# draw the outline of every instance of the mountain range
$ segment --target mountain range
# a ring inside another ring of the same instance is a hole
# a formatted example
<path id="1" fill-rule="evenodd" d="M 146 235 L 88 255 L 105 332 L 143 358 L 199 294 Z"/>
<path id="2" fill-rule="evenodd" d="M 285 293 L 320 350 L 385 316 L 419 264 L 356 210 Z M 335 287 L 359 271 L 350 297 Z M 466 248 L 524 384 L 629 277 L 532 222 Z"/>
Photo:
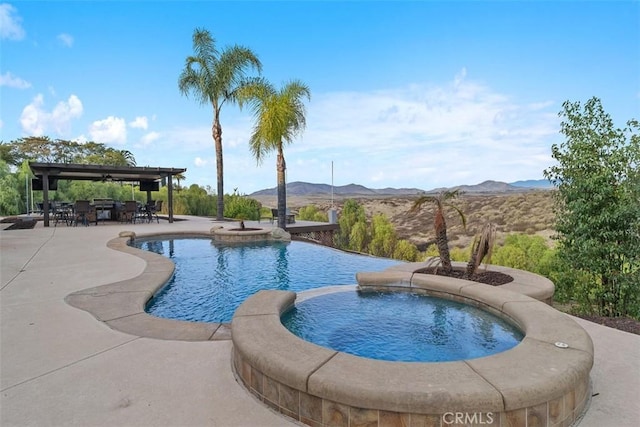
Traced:
<path id="1" fill-rule="evenodd" d="M 458 190 L 465 193 L 502 193 L 519 192 L 537 189 L 552 189 L 553 187 L 549 180 L 534 180 L 518 181 L 510 183 L 489 180 L 475 185 L 462 185 L 454 187 L 444 188 L 438 188 L 427 191 L 416 188 L 389 188 L 373 189 L 357 184 L 351 184 L 340 186 L 333 186 L 326 184 L 319 184 L 296 181 L 287 184 L 287 195 L 296 196 L 325 195 L 333 194 L 339 196 L 401 196 L 414 195 L 424 193 L 436 193 L 446 190 Z M 250 196 L 277 196 L 277 187 L 273 188 L 265 189 L 254 192 Z"/>

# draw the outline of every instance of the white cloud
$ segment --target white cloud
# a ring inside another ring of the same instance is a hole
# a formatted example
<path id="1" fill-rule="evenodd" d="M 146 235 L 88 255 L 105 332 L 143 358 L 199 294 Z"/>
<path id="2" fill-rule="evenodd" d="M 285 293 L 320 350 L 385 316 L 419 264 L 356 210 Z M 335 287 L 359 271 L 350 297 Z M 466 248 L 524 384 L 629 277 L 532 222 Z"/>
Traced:
<path id="1" fill-rule="evenodd" d="M 34 136 L 42 136 L 45 131 L 45 126 L 47 113 L 42 110 L 42 107 L 44 103 L 42 94 L 40 94 L 35 97 L 33 101 L 23 109 L 20 119 L 20 122 L 24 133 Z"/>
<path id="2" fill-rule="evenodd" d="M 17 15 L 17 9 L 8 3 L 0 4 L 0 39 L 19 40 L 23 39 L 25 36 L 25 32 L 21 25 L 22 19 L 21 17 Z"/>
<path id="3" fill-rule="evenodd" d="M 322 94 L 314 97 L 308 107 L 307 121 L 308 127 L 300 138 L 284 150 L 289 166 L 287 179 L 315 182 L 327 182 L 327 168 L 335 160 L 336 175 L 341 177 L 340 185 L 356 182 L 365 185 L 413 186 L 426 189 L 441 185 L 445 186 L 477 183 L 487 179 L 511 180 L 541 177 L 542 171 L 550 162 L 550 146 L 558 132 L 557 102 L 546 100 L 530 103 L 519 103 L 481 83 L 471 80 L 464 68 L 448 85 L 415 85 L 367 93 L 357 92 L 345 92 Z M 293 166 L 298 159 L 313 159 L 326 168 Z"/>
<path id="4" fill-rule="evenodd" d="M 23 132 L 29 135 L 40 136 L 50 132 L 54 132 L 60 136 L 64 136 L 69 132 L 72 120 L 81 117 L 83 112 L 83 105 L 79 98 L 75 95 L 71 95 L 67 101 L 62 101 L 57 104 L 51 112 L 47 112 L 44 108 L 44 98 L 42 94 L 38 94 L 23 110 L 20 119 Z"/>
<path id="5" fill-rule="evenodd" d="M 142 137 L 141 142 L 143 146 L 146 146 L 159 139 L 161 135 L 157 132 L 150 132 L 148 133 Z"/>
<path id="6" fill-rule="evenodd" d="M 72 139 L 72 141 L 82 144 L 84 144 L 88 142 L 89 141 L 87 137 L 83 134 L 80 135 Z"/>
<path id="7" fill-rule="evenodd" d="M 8 71 L 1 75 L 0 76 L 0 86 L 5 86 L 18 89 L 26 89 L 31 87 L 31 83 L 23 79 L 13 75 L 12 73 Z"/>
<path id="8" fill-rule="evenodd" d="M 196 157 L 194 160 L 194 165 L 197 167 L 202 167 L 207 165 L 211 163 L 211 161 L 207 159 L 204 159 L 200 157 Z"/>
<path id="9" fill-rule="evenodd" d="M 51 113 L 51 119 L 54 129 L 60 134 L 64 134 L 68 128 L 68 124 L 71 118 L 81 117 L 83 110 L 83 105 L 77 96 L 71 95 L 67 102 L 59 102 Z"/>
<path id="10" fill-rule="evenodd" d="M 66 33 L 62 33 L 57 36 L 57 38 L 64 46 L 68 47 L 72 47 L 74 42 L 74 37 Z"/>
<path id="11" fill-rule="evenodd" d="M 89 133 L 93 141 L 101 143 L 109 143 L 124 144 L 126 141 L 126 123 L 124 119 L 112 116 L 110 116 L 103 120 L 95 121 L 90 125 Z"/>
<path id="12" fill-rule="evenodd" d="M 138 128 L 146 130 L 148 127 L 148 121 L 147 117 L 143 116 L 139 117 L 136 117 L 134 121 L 130 122 L 129 121 L 129 126 L 133 128 Z"/>

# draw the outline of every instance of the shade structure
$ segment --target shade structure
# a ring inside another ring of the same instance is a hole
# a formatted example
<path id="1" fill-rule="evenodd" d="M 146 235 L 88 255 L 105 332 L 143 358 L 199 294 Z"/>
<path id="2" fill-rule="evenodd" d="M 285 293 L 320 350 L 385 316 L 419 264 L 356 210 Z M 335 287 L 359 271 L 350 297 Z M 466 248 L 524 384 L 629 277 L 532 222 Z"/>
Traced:
<path id="1" fill-rule="evenodd" d="M 179 168 L 124 166 L 98 165 L 92 164 L 48 163 L 30 162 L 29 165 L 36 178 L 41 181 L 43 194 L 44 226 L 49 227 L 49 195 L 50 183 L 61 179 L 70 180 L 111 181 L 146 183 L 146 188 L 156 188 L 151 183 L 166 179 L 168 190 L 168 210 L 169 222 L 173 223 L 173 199 L 172 176 L 186 172 L 186 168 Z M 147 191 L 149 200 L 151 191 Z"/>

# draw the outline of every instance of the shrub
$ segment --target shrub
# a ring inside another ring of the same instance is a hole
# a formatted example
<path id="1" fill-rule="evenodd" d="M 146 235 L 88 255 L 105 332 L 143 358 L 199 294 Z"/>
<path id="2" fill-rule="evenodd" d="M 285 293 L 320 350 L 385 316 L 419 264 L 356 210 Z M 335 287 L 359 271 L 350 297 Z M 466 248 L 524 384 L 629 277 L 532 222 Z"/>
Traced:
<path id="1" fill-rule="evenodd" d="M 319 211 L 315 205 L 309 205 L 303 207 L 299 209 L 298 214 L 298 218 L 301 220 L 313 221 L 318 222 L 328 222 L 328 213 Z"/>
<path id="2" fill-rule="evenodd" d="M 256 200 L 239 194 L 235 193 L 230 195 L 225 195 L 224 200 L 224 218 L 232 218 L 248 220 L 258 220 L 260 216 L 261 204 Z"/>

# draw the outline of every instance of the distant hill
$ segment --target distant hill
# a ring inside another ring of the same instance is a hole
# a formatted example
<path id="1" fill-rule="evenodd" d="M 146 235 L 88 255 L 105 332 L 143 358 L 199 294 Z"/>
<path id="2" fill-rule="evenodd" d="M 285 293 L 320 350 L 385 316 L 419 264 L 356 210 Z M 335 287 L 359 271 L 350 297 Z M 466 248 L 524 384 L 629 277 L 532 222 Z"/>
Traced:
<path id="1" fill-rule="evenodd" d="M 338 195 L 360 195 L 364 196 L 387 195 L 415 195 L 424 191 L 415 188 L 409 189 L 404 188 L 398 189 L 391 188 L 377 189 L 372 189 L 356 184 L 350 184 L 342 186 L 333 186 L 333 194 Z M 292 182 L 287 184 L 287 195 L 295 196 L 316 195 L 320 195 L 331 194 L 332 188 L 329 184 L 318 184 L 302 182 Z M 257 191 L 251 194 L 251 196 L 277 196 L 277 187 Z"/>
<path id="2" fill-rule="evenodd" d="M 447 188 L 443 187 L 432 190 L 428 193 L 438 192 L 447 190 L 449 191 L 458 190 L 464 193 L 493 193 L 523 192 L 524 188 L 519 188 L 503 182 L 489 180 L 475 185 L 463 185 Z"/>
<path id="3" fill-rule="evenodd" d="M 422 193 L 435 193 L 445 190 L 453 190 L 457 189 L 466 193 L 505 193 L 520 192 L 532 189 L 539 189 L 552 188 L 551 184 L 545 180 L 539 180 L 519 181 L 511 184 L 503 182 L 490 180 L 474 185 L 464 185 L 448 188 L 439 188 L 428 191 L 415 188 L 393 188 L 371 189 L 361 185 L 355 184 L 351 184 L 333 187 L 333 194 L 339 196 L 399 196 L 416 195 Z M 287 184 L 287 195 L 294 196 L 327 195 L 331 194 L 332 188 L 329 184 L 319 184 L 295 181 Z M 273 188 L 265 189 L 250 194 L 250 196 L 277 196 L 277 187 Z"/>
<path id="4" fill-rule="evenodd" d="M 554 187 L 552 183 L 544 178 L 539 180 L 529 180 L 517 181 L 509 184 L 516 187 L 530 188 L 541 189 L 551 189 Z"/>

